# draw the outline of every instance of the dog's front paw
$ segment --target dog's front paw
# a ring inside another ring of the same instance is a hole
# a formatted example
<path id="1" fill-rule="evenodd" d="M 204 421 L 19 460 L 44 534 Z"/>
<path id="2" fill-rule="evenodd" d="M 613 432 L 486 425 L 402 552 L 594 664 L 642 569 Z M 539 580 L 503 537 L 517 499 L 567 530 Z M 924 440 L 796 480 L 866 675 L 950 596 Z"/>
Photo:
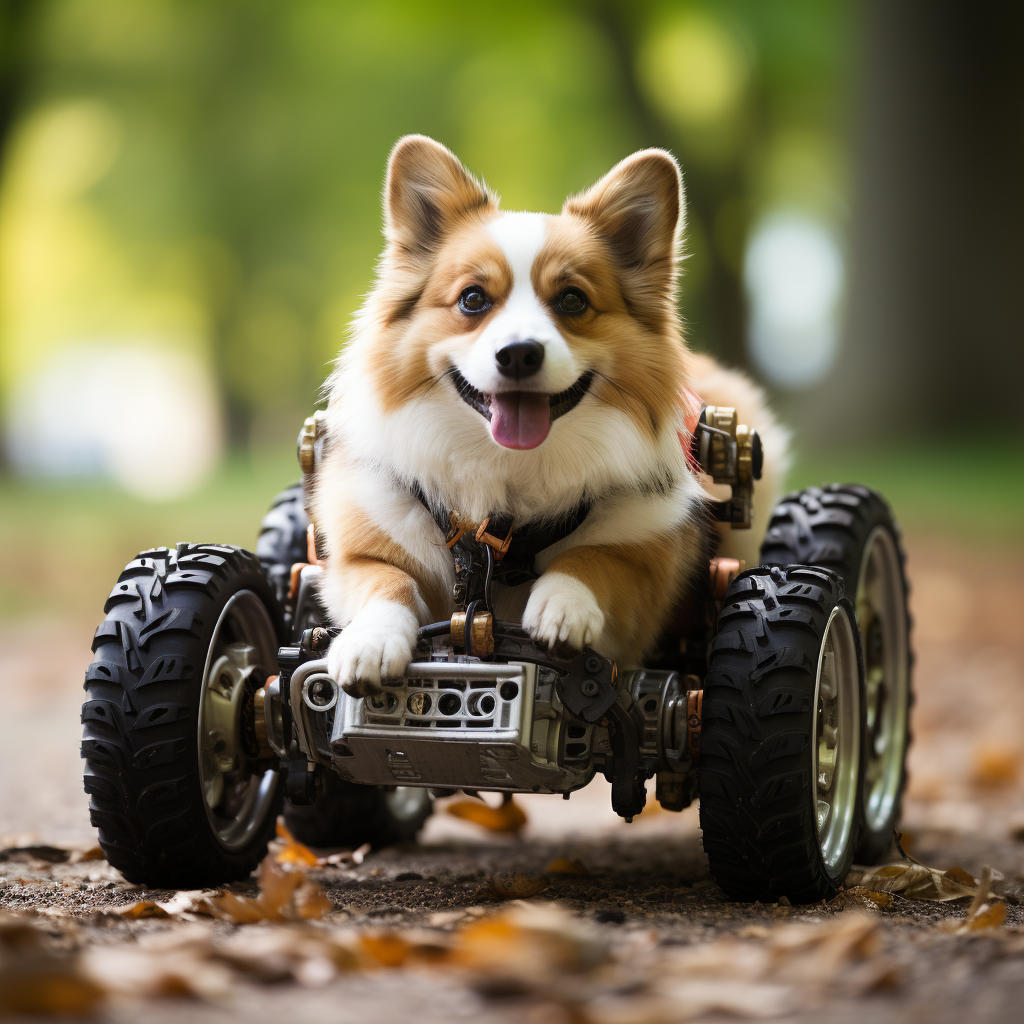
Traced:
<path id="1" fill-rule="evenodd" d="M 328 672 L 348 694 L 358 697 L 380 691 L 382 680 L 401 678 L 412 659 L 418 636 L 418 621 L 413 612 L 405 606 L 392 602 L 374 602 L 363 609 L 333 642 L 328 653 Z"/>
<path id="2" fill-rule="evenodd" d="M 594 645 L 599 639 L 604 627 L 604 615 L 593 593 L 585 584 L 566 574 L 556 572 L 542 575 L 534 586 L 523 615 L 523 625 L 533 639 L 553 650 L 579 651 L 582 647 Z"/>

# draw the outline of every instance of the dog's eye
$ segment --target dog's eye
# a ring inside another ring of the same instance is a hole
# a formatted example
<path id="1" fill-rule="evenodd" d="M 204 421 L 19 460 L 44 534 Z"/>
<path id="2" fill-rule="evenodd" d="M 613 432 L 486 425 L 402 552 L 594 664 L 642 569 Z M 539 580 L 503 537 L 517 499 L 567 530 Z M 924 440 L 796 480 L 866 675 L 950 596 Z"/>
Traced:
<path id="1" fill-rule="evenodd" d="M 557 298 L 554 303 L 559 312 L 571 316 L 578 316 L 587 310 L 588 304 L 586 297 L 578 288 L 570 287 L 563 290 Z"/>
<path id="2" fill-rule="evenodd" d="M 458 306 L 465 314 L 476 314 L 486 311 L 492 304 L 486 293 L 478 286 L 471 286 L 463 290 L 458 301 Z"/>

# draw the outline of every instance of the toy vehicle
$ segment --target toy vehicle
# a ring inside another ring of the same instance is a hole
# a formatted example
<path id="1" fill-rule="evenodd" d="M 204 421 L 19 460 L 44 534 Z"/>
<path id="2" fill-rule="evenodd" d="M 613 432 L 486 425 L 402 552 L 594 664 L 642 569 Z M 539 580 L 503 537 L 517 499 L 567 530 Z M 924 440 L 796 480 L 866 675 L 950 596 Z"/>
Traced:
<path id="1" fill-rule="evenodd" d="M 623 672 L 592 649 L 565 657 L 536 645 L 518 624 L 495 621 L 489 609 L 490 577 L 509 545 L 483 524 L 448 537 L 456 562 L 455 615 L 420 630 L 419 649 L 404 678 L 363 699 L 343 693 L 327 672 L 326 651 L 335 633 L 317 600 L 318 557 L 302 497 L 316 470 L 322 440 L 320 413 L 306 421 L 298 443 L 304 482 L 281 493 L 264 519 L 254 553 L 216 544 L 184 544 L 142 552 L 126 567 L 105 604 L 106 619 L 96 631 L 83 711 L 85 783 L 103 851 L 127 879 L 155 886 L 198 887 L 246 877 L 264 855 L 281 806 L 294 835 L 313 846 L 383 845 L 415 838 L 437 795 L 462 790 L 571 795 L 600 772 L 610 781 L 613 808 L 628 821 L 644 808 L 649 778 L 663 807 L 680 811 L 699 796 L 704 843 L 715 880 L 734 899 L 809 902 L 831 897 L 854 861 L 876 861 L 890 846 L 905 781 L 911 669 L 904 561 L 899 529 L 884 499 L 862 486 L 831 485 L 790 494 L 777 505 L 761 549 L 762 566 L 743 571 L 739 563 L 712 558 L 704 587 L 681 603 L 659 649 L 644 670 Z M 754 483 L 760 475 L 760 441 L 729 408 L 705 408 L 693 439 L 693 457 L 715 482 L 731 484 L 732 498 L 715 506 L 718 520 L 749 527 Z"/>

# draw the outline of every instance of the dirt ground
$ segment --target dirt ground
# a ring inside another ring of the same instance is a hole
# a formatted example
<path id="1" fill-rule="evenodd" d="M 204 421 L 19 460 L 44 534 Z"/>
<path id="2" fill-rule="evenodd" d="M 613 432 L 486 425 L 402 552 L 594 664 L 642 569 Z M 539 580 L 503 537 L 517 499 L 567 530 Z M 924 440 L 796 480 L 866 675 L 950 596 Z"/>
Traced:
<path id="1" fill-rule="evenodd" d="M 1021 1021 L 1024 1010 L 1024 859 L 1024 813 L 1021 725 L 1024 720 L 1024 552 L 963 552 L 939 537 L 909 538 L 917 660 L 911 780 L 904 816 L 905 846 L 916 859 L 943 870 L 956 866 L 977 877 L 990 866 L 997 903 L 1006 902 L 1005 924 L 956 935 L 969 913 L 968 900 L 937 902 L 896 898 L 880 909 L 862 898 L 805 908 L 727 902 L 709 877 L 695 807 L 676 815 L 653 808 L 627 826 L 612 813 L 603 781 L 563 802 L 553 797 L 516 798 L 530 819 L 519 836 L 496 835 L 445 813 L 443 801 L 414 848 L 394 849 L 308 870 L 331 903 L 322 921 L 292 926 L 240 925 L 193 914 L 135 918 L 110 912 L 143 901 L 169 901 L 175 894 L 131 887 L 102 860 L 52 864 L 31 854 L 0 861 L 0 909 L 33 926 L 43 956 L 76 956 L 101 974 L 157 973 L 187 949 L 192 979 L 162 986 L 180 996 L 154 995 L 145 982 L 119 984 L 96 1010 L 101 1020 L 162 1022 L 231 1020 L 442 1021 L 631 1024 L 744 1018 L 873 1022 Z M 0 689 L 5 725 L 0 750 L 0 848 L 40 843 L 85 849 L 95 842 L 81 788 L 78 711 L 93 622 L 30 622 L 0 629 Z M 334 968 L 319 971 L 317 957 L 288 953 L 305 967 L 257 971 L 223 952 L 234 943 L 256 948 L 273 933 L 277 959 L 294 942 L 335 935 Z M 487 885 L 519 872 L 547 888 L 521 903 L 490 900 Z M 574 875 L 552 869 L 559 857 L 573 862 Z M 254 880 L 232 888 L 242 896 L 258 893 Z"/>

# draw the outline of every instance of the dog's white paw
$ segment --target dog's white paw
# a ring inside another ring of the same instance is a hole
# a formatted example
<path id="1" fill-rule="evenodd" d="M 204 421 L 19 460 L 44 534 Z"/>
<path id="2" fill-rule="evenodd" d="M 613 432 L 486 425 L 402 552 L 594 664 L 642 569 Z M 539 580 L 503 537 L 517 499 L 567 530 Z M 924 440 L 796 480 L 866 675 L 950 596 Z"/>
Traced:
<path id="1" fill-rule="evenodd" d="M 556 572 L 543 574 L 534 586 L 523 615 L 523 625 L 533 639 L 546 645 L 550 648 L 577 651 L 586 646 L 592 646 L 600 639 L 604 626 L 604 615 L 593 593 L 585 584 L 566 574 Z"/>
<path id="2" fill-rule="evenodd" d="M 328 672 L 348 694 L 359 697 L 380 691 L 382 680 L 401 678 L 412 659 L 418 636 L 418 622 L 414 613 L 404 605 L 392 602 L 377 601 L 370 604 L 360 611 L 333 642 L 328 653 Z"/>

